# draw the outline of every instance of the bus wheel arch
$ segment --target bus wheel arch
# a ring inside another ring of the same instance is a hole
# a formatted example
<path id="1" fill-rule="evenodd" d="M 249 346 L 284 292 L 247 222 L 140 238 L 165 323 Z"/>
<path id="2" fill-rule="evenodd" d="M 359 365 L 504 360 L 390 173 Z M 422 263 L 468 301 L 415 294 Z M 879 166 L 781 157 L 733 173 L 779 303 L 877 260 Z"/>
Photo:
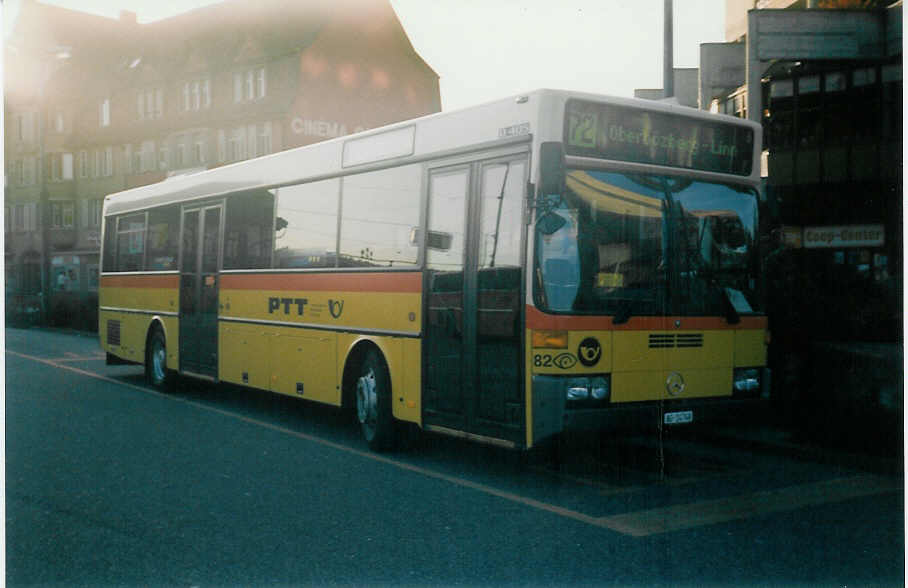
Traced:
<path id="1" fill-rule="evenodd" d="M 348 355 L 343 374 L 343 406 L 353 411 L 365 439 L 370 448 L 375 451 L 383 451 L 391 449 L 396 436 L 396 424 L 392 412 L 392 402 L 391 377 L 386 358 L 380 347 L 371 341 L 366 340 L 357 343 Z"/>
<path id="2" fill-rule="evenodd" d="M 159 318 L 155 317 L 151 322 L 146 334 L 145 345 L 145 380 L 154 387 L 160 389 L 167 389 L 173 384 L 175 376 L 167 366 L 167 338 L 165 326 Z"/>

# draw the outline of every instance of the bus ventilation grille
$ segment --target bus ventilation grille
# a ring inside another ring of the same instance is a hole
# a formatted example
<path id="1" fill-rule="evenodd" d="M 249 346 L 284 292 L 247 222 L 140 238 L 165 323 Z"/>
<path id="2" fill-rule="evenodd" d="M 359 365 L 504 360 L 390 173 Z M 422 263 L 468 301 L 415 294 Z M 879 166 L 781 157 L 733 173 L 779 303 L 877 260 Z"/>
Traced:
<path id="1" fill-rule="evenodd" d="M 649 348 L 698 348 L 703 346 L 703 333 L 684 333 L 682 334 L 650 334 L 649 339 Z"/>
<path id="2" fill-rule="evenodd" d="M 121 337 L 121 322 L 118 320 L 107 320 L 107 343 L 110 345 L 114 345 L 119 346 Z"/>

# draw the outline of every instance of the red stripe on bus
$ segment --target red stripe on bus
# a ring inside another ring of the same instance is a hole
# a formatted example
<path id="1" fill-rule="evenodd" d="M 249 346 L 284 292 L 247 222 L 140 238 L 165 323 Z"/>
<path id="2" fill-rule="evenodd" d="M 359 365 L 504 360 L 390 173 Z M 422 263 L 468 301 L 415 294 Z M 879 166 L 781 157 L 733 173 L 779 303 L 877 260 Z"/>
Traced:
<path id="1" fill-rule="evenodd" d="M 529 305 L 525 308 L 527 328 L 557 330 L 625 330 L 641 331 L 678 329 L 716 330 L 765 329 L 768 325 L 767 316 L 741 317 L 739 323 L 731 325 L 722 317 L 695 317 L 683 316 L 651 317 L 632 317 L 625 323 L 614 325 L 612 316 L 580 316 L 546 314 Z M 676 326 L 676 321 L 680 321 L 680 326 Z"/>
<path id="2" fill-rule="evenodd" d="M 179 288 L 179 276 L 175 274 L 170 275 L 112 275 L 102 276 L 100 283 L 103 288 Z"/>
<path id="3" fill-rule="evenodd" d="M 289 290 L 320 291 L 371 292 L 418 293 L 422 291 L 422 275 L 418 272 L 370 272 L 366 273 L 272 274 L 227 274 L 221 276 L 221 289 L 228 289 L 276 291 Z"/>

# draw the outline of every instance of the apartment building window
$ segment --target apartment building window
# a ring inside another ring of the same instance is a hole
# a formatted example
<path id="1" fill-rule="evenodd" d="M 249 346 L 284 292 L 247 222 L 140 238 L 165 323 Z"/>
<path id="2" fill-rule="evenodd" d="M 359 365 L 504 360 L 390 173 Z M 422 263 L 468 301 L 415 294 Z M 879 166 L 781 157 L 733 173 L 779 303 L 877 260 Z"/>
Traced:
<path id="1" fill-rule="evenodd" d="M 259 156 L 266 155 L 272 153 L 272 126 L 270 121 L 267 121 L 260 126 L 258 132 L 256 150 Z"/>
<path id="2" fill-rule="evenodd" d="M 73 180 L 73 153 L 51 153 L 46 156 L 47 160 L 47 164 L 46 177 L 51 181 Z"/>
<path id="3" fill-rule="evenodd" d="M 93 151 L 93 156 L 94 164 L 92 170 L 92 177 L 109 177 L 113 175 L 113 147 L 106 147 L 102 149 L 97 149 Z M 85 152 L 80 152 L 80 170 L 79 168 L 80 177 L 86 177 L 82 175 L 82 162 L 81 155 Z"/>
<path id="4" fill-rule="evenodd" d="M 58 133 L 63 133 L 65 129 L 65 121 L 64 114 L 62 110 L 55 110 L 51 115 L 50 124 L 54 131 Z"/>
<path id="5" fill-rule="evenodd" d="M 206 142 L 204 134 L 198 133 L 193 136 L 193 162 L 201 164 L 206 162 Z"/>
<path id="6" fill-rule="evenodd" d="M 16 138 L 20 141 L 32 141 L 34 138 L 34 112 L 24 112 L 16 115 L 15 119 L 16 131 Z"/>
<path id="7" fill-rule="evenodd" d="M 37 221 L 36 217 L 37 203 L 29 203 L 27 204 L 21 204 L 13 205 L 11 212 L 13 216 L 12 223 L 12 230 L 19 232 L 36 230 Z"/>
<path id="8" fill-rule="evenodd" d="M 110 126 L 110 98 L 105 98 L 100 102 L 99 107 L 99 126 L 104 127 Z"/>
<path id="9" fill-rule="evenodd" d="M 154 141 L 143 141 L 142 144 L 140 160 L 141 164 L 140 171 L 145 172 L 154 171 L 156 168 L 156 160 L 157 154 Z"/>
<path id="10" fill-rule="evenodd" d="M 113 175 L 113 150 L 112 146 L 104 147 L 103 156 L 103 164 L 102 168 L 103 176 L 109 177 Z"/>
<path id="11" fill-rule="evenodd" d="M 34 156 L 27 156 L 22 161 L 22 186 L 31 186 L 37 184 L 37 158 Z"/>
<path id="12" fill-rule="evenodd" d="M 218 163 L 223 163 L 227 161 L 227 144 L 226 133 L 223 129 L 219 129 L 217 138 L 218 144 L 218 152 L 217 159 Z"/>
<path id="13" fill-rule="evenodd" d="M 211 104 L 210 83 L 210 79 L 204 78 L 185 82 L 183 88 L 183 111 L 195 111 L 209 108 Z"/>
<path id="14" fill-rule="evenodd" d="M 264 66 L 256 68 L 250 69 L 234 73 L 234 103 L 240 103 L 261 99 L 266 96 L 266 71 Z"/>
<path id="15" fill-rule="evenodd" d="M 75 207 L 73 201 L 55 201 L 51 203 L 51 228 L 60 229 L 69 229 L 74 227 L 74 215 Z"/>
<path id="16" fill-rule="evenodd" d="M 164 170 L 168 169 L 169 165 L 169 150 L 166 145 L 162 145 L 159 150 L 158 160 L 158 164 L 159 170 Z"/>
<path id="17" fill-rule="evenodd" d="M 176 137 L 174 161 L 174 168 L 179 169 L 187 165 L 187 152 L 186 139 L 185 135 L 179 135 Z"/>
<path id="18" fill-rule="evenodd" d="M 90 199 L 80 201 L 80 226 L 83 228 L 99 228 L 101 224 L 101 217 L 103 205 L 103 199 Z"/>
<path id="19" fill-rule="evenodd" d="M 254 158 L 260 155 L 257 151 L 257 129 L 256 125 L 248 125 L 246 132 L 247 146 L 247 155 L 249 159 Z"/>
<path id="20" fill-rule="evenodd" d="M 89 158 L 87 150 L 80 150 L 78 156 L 78 178 L 85 178 L 89 177 Z"/>
<path id="21" fill-rule="evenodd" d="M 241 126 L 231 130 L 227 146 L 227 161 L 239 161 L 246 158 L 246 127 Z"/>
<path id="22" fill-rule="evenodd" d="M 24 184 L 24 163 L 22 159 L 19 159 L 11 161 L 9 174 L 14 185 L 23 186 Z"/>
<path id="23" fill-rule="evenodd" d="M 159 88 L 155 88 L 137 92 L 137 114 L 139 120 L 147 120 L 161 118 L 163 115 L 163 90 Z"/>

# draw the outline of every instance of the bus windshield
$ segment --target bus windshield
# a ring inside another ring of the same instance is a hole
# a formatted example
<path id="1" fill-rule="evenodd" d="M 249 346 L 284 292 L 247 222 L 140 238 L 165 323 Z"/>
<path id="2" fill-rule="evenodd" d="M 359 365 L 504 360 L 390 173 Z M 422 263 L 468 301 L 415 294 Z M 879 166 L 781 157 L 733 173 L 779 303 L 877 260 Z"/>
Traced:
<path id="1" fill-rule="evenodd" d="M 598 314 L 628 317 L 633 315 L 734 316 L 758 312 L 757 199 L 751 188 L 675 177 L 568 169 L 565 194 L 541 201 L 537 217 L 535 260 L 535 287 L 537 304 L 545 311 L 579 314 Z"/>

